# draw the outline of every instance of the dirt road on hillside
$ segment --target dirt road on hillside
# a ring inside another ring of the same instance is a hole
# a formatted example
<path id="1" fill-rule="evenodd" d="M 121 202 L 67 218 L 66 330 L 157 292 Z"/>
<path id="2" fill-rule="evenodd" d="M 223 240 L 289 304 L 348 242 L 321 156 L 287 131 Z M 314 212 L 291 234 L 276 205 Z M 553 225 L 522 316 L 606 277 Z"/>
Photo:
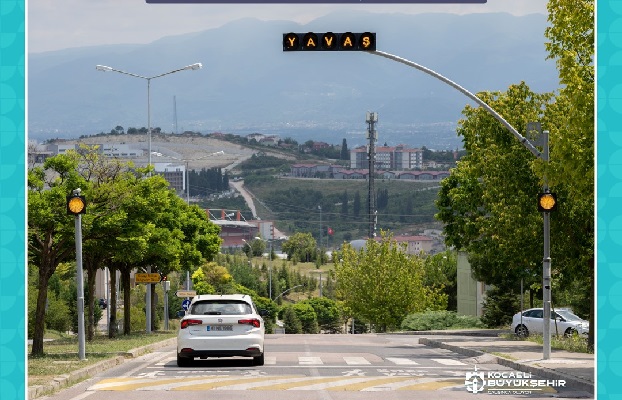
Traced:
<path id="1" fill-rule="evenodd" d="M 242 195 L 250 209 L 253 215 L 253 218 L 257 219 L 257 215 L 256 210 L 254 203 L 254 197 L 244 186 L 244 181 L 230 181 L 229 185 L 236 190 Z M 280 231 L 274 226 L 274 237 L 270 239 L 283 238 L 287 236 L 284 233 Z"/>

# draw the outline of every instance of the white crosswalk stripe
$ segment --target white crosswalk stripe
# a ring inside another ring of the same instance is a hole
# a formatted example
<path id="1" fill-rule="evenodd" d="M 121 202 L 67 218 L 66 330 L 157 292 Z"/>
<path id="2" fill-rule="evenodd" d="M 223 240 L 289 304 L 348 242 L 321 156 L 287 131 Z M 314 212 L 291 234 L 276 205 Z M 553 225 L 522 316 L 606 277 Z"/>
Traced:
<path id="1" fill-rule="evenodd" d="M 386 360 L 391 362 L 397 365 L 417 365 L 420 364 L 415 361 L 407 358 L 386 358 Z"/>
<path id="2" fill-rule="evenodd" d="M 299 358 L 298 356 L 299 364 L 302 365 L 323 365 L 323 363 L 320 357 L 319 357 L 300 356 Z"/>
<path id="3" fill-rule="evenodd" d="M 443 365 L 453 366 L 457 366 L 468 365 L 466 364 L 457 360 L 445 358 L 446 359 L 431 359 L 431 360 Z"/>
<path id="4" fill-rule="evenodd" d="M 363 357 L 343 357 L 344 361 L 349 365 L 369 365 L 371 364 L 368 360 Z"/>

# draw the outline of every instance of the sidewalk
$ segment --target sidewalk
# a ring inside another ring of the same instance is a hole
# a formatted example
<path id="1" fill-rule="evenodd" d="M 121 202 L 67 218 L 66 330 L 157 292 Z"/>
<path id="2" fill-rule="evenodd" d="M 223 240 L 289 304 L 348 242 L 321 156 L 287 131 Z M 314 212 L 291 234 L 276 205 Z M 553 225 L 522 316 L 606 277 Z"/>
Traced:
<path id="1" fill-rule="evenodd" d="M 574 389 L 594 394 L 595 368 L 595 358 L 594 354 L 577 353 L 552 349 L 548 360 L 543 359 L 543 345 L 527 341 L 509 340 L 498 337 L 498 332 L 490 331 L 491 336 L 482 336 L 485 332 L 479 331 L 477 336 L 468 336 L 470 331 L 458 331 L 450 336 L 446 330 L 437 332 L 422 332 L 418 333 L 420 343 L 428 346 L 447 349 L 454 352 L 472 357 L 487 356 L 481 358 L 482 362 L 489 363 L 497 363 L 524 372 L 528 372 L 541 379 L 562 379 L 566 381 L 568 386 Z"/>

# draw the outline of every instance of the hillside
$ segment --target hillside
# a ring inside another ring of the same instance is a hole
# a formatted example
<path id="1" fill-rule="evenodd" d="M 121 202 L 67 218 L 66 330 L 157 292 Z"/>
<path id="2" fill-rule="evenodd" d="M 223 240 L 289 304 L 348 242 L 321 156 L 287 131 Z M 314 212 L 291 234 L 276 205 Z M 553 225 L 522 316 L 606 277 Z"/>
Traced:
<path id="1" fill-rule="evenodd" d="M 283 159 L 281 170 L 288 171 L 287 164 L 330 160 L 309 159 L 309 155 L 300 154 L 258 145 L 248 146 L 213 137 L 163 134 L 152 134 L 152 162 L 188 162 L 190 171 L 218 167 L 229 172 L 231 177 L 244 176 L 244 186 L 252 195 L 257 216 L 261 219 L 274 221 L 276 227 L 287 236 L 299 231 L 310 232 L 318 239 L 321 227 L 323 241 L 328 247 L 342 242 L 367 236 L 370 224 L 367 209 L 368 182 L 364 180 L 310 179 L 293 178 L 278 172 L 273 168 L 263 170 L 240 168 L 240 164 L 260 153 Z M 377 179 L 375 183 L 375 190 L 379 196 L 376 201 L 378 213 L 377 230 L 390 230 L 396 234 L 419 234 L 425 229 L 441 227 L 434 219 L 436 208 L 434 203 L 440 182 L 429 182 Z M 195 200 L 203 208 L 239 209 L 248 220 L 255 214 L 240 195 L 230 196 L 214 196 L 209 199 Z M 83 138 L 79 141 L 86 144 L 117 143 L 133 143 L 147 152 L 148 142 L 145 135 L 100 135 Z M 137 163 L 147 163 L 147 158 L 133 160 Z M 333 235 L 328 234 L 329 227 L 334 231 Z M 77 143 L 75 139 L 65 143 Z"/>

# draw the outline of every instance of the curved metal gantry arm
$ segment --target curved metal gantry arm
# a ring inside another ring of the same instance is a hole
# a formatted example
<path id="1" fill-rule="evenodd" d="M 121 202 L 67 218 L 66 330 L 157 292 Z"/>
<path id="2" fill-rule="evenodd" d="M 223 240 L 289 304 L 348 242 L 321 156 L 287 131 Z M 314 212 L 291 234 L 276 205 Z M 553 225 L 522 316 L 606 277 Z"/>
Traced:
<path id="1" fill-rule="evenodd" d="M 440 80 L 456 89 L 474 101 L 483 108 L 503 125 L 533 154 L 540 159 L 544 159 L 544 155 L 526 138 L 523 136 L 510 124 L 500 115 L 486 103 L 480 99 L 474 94 L 451 80 L 432 70 L 419 64 L 395 55 L 381 51 L 369 51 L 368 53 L 384 57 L 401 63 L 417 69 Z"/>

